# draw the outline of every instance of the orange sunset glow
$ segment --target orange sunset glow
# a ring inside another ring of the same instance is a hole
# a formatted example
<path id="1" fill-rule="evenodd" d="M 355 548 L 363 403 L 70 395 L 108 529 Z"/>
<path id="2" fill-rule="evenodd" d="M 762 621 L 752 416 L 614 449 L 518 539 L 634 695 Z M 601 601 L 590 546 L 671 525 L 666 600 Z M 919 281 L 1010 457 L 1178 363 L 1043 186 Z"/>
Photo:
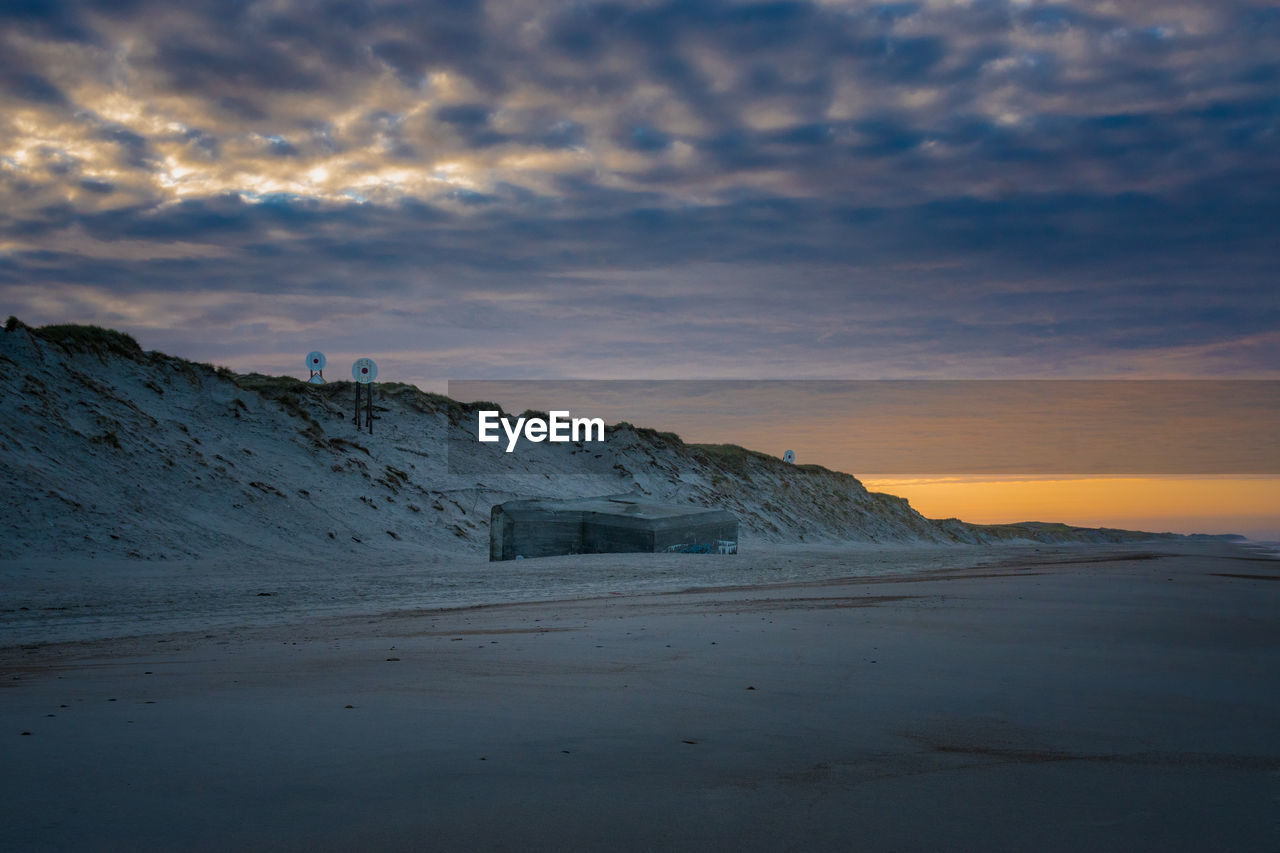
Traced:
<path id="1" fill-rule="evenodd" d="M 1240 533 L 1259 540 L 1280 540 L 1276 509 L 1280 504 L 1280 478 L 1100 477 L 1040 479 L 1010 479 L 967 477 L 937 478 L 900 478 L 880 477 L 863 479 L 867 488 L 908 498 L 916 509 L 931 518 L 957 517 L 976 523 L 993 524 L 1026 521 L 1056 521 L 1074 525 L 1097 527 L 1104 526 L 1188 533 Z"/>

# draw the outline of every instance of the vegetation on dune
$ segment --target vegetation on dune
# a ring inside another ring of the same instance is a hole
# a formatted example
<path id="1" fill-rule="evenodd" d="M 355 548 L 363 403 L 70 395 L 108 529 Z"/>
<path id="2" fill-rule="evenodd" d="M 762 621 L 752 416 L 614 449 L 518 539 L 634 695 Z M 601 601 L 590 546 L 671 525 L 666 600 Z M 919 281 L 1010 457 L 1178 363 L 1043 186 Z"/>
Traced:
<path id="1" fill-rule="evenodd" d="M 694 459 L 705 464 L 712 464 L 724 470 L 739 474 L 744 473 L 752 462 L 786 466 L 787 470 L 797 470 L 812 474 L 822 474 L 853 479 L 852 475 L 832 470 L 820 465 L 811 464 L 797 465 L 783 462 L 779 457 L 731 444 L 689 444 L 685 445 L 692 453 Z M 673 435 L 664 432 L 663 436 Z M 678 441 L 678 436 L 672 436 Z"/>
<path id="2" fill-rule="evenodd" d="M 752 450 L 731 444 L 692 444 L 688 446 L 696 459 L 733 471 L 741 470 L 752 460 L 764 462 L 780 460 L 761 452 Z"/>
<path id="3" fill-rule="evenodd" d="M 624 421 L 606 427 L 606 433 L 626 429 L 632 430 L 639 436 L 662 445 L 669 444 L 681 447 L 685 446 L 680 436 L 671 432 L 663 432 L 649 427 L 638 427 L 628 422 Z"/>
<path id="4" fill-rule="evenodd" d="M 731 444 L 697 444 L 687 446 L 691 457 L 695 462 L 713 467 L 731 474 L 749 483 L 751 482 L 750 469 L 754 466 L 775 462 L 780 465 L 784 463 L 772 456 Z"/>
<path id="5" fill-rule="evenodd" d="M 282 376 L 272 376 L 256 373 L 242 374 L 232 374 L 233 381 L 240 387 L 246 390 L 255 391 L 270 398 L 277 398 L 282 394 L 295 394 L 300 391 L 300 387 L 308 384 L 303 381 L 294 377 Z"/>
<path id="6" fill-rule="evenodd" d="M 1148 532 L 1106 527 L 1081 527 L 1055 522 L 1024 522 L 997 524 L 964 523 L 950 518 L 947 522 L 958 522 L 973 530 L 983 532 L 996 539 L 1031 539 L 1039 541 L 1108 541 L 1113 542 L 1130 541 L 1136 538 L 1165 539 L 1178 538 L 1178 534 Z"/>
<path id="7" fill-rule="evenodd" d="M 112 354 L 138 360 L 144 353 L 137 341 L 126 333 L 93 325 L 65 324 L 56 324 L 38 327 L 30 330 L 35 336 L 61 346 L 69 351 L 102 355 Z M 11 331 L 10 322 L 15 329 L 23 324 L 14 317 L 10 317 L 5 329 Z"/>
<path id="8" fill-rule="evenodd" d="M 447 397 L 441 397 L 446 403 L 450 419 L 450 423 L 455 425 L 460 424 L 466 419 L 482 410 L 498 411 L 499 417 L 505 417 L 508 413 L 498 404 L 491 401 L 474 401 L 467 403 L 462 403 Z"/>
<path id="9" fill-rule="evenodd" d="M 393 382 L 389 383 L 374 383 L 380 394 L 390 399 L 399 401 L 412 409 L 429 414 L 445 413 L 451 424 L 460 424 L 471 414 L 481 409 L 501 409 L 497 404 L 486 402 L 463 403 L 441 394 L 423 391 L 416 386 L 406 383 Z"/>
<path id="10" fill-rule="evenodd" d="M 200 365 L 214 372 L 218 377 L 235 383 L 238 387 L 279 403 L 296 414 L 303 413 L 301 404 L 306 394 L 316 394 L 331 400 L 351 394 L 354 382 L 347 380 L 330 381 L 323 384 L 312 384 L 300 378 L 257 373 L 237 374 L 228 368 Z M 380 399 L 402 403 L 408 409 L 429 414 L 446 413 L 453 424 L 461 423 L 470 414 L 481 409 L 496 409 L 502 411 L 498 404 L 485 401 L 463 403 L 443 395 L 424 391 L 411 384 L 396 382 L 371 382 Z"/>

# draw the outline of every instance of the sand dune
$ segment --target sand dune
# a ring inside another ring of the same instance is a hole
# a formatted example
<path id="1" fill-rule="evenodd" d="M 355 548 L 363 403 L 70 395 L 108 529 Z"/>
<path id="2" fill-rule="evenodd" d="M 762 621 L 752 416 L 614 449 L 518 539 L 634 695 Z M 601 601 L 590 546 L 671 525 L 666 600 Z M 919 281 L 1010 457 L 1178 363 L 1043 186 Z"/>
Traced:
<path id="1" fill-rule="evenodd" d="M 869 492 L 854 476 L 814 466 L 789 465 L 772 456 L 728 445 L 686 445 L 678 437 L 628 425 L 611 427 L 605 445 L 534 445 L 521 454 L 504 454 L 474 440 L 475 407 L 405 385 L 379 384 L 374 392 L 379 416 L 372 436 L 352 425 L 353 384 L 311 386 L 291 377 L 244 376 L 157 353 L 143 353 L 128 336 L 102 330 L 65 334 L 53 341 L 20 327 L 0 334 L 0 393 L 9 404 L 0 409 L 0 527 L 5 557 L 48 556 L 142 559 L 201 559 L 227 553 L 237 559 L 346 561 L 349 566 L 417 560 L 421 554 L 475 554 L 486 550 L 491 505 L 517 497 L 570 497 L 631 491 L 657 500 L 727 509 L 741 520 L 743 543 L 882 543 L 1111 542 L 1147 539 L 1153 534 L 1032 524 L 992 526 L 925 519 L 900 497 Z"/>

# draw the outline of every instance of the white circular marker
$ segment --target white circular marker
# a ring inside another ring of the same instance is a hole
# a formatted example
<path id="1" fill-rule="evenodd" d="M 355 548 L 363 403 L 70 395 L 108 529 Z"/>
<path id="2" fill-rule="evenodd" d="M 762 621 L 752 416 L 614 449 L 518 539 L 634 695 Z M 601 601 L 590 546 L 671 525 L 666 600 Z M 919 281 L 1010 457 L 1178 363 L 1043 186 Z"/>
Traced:
<path id="1" fill-rule="evenodd" d="M 378 370 L 376 363 L 372 359 L 366 358 L 360 358 L 353 363 L 352 370 L 352 376 L 358 383 L 365 384 L 371 383 L 376 379 Z"/>
<path id="2" fill-rule="evenodd" d="M 795 454 L 793 450 L 788 449 L 784 453 L 782 459 L 785 463 L 795 463 Z"/>
<path id="3" fill-rule="evenodd" d="M 307 366 L 310 370 L 317 371 L 322 370 L 326 364 L 326 360 L 324 354 L 318 351 L 311 351 L 306 358 Z"/>

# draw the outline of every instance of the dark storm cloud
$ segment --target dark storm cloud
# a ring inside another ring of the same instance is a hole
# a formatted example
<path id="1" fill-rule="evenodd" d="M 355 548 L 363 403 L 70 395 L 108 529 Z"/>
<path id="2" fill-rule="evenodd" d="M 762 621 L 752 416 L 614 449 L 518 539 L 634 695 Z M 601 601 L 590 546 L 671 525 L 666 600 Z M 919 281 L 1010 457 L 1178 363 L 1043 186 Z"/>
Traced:
<path id="1" fill-rule="evenodd" d="M 134 168 L 145 169 L 151 166 L 154 160 L 154 156 L 147 138 L 121 125 L 111 122 L 103 122 L 96 132 L 97 138 L 113 144 L 118 150 L 119 162 L 123 165 Z"/>
<path id="2" fill-rule="evenodd" d="M 67 102 L 65 94 L 41 75 L 29 72 L 15 72 L 0 76 L 0 83 L 11 94 L 25 101 L 55 106 L 64 106 Z"/>
<path id="3" fill-rule="evenodd" d="M 115 186 L 109 182 L 93 180 L 84 180 L 79 183 L 80 187 L 90 192 L 105 195 L 114 192 Z"/>
<path id="4" fill-rule="evenodd" d="M 93 31 L 87 26 L 83 16 L 84 8 L 75 3 L 61 0 L 12 0 L 0 5 L 0 21 L 6 25 L 52 39 L 78 41 L 89 41 Z"/>
<path id="5" fill-rule="evenodd" d="M 324 75 L 300 65 L 287 51 L 274 45 L 266 46 L 257 39 L 241 43 L 228 38 L 227 43 L 207 45 L 185 41 L 167 42 L 158 46 L 155 64 L 164 74 L 169 84 L 177 91 L 204 94 L 222 91 L 317 90 L 324 85 Z"/>
<path id="6" fill-rule="evenodd" d="M 495 132 L 489 125 L 494 110 L 482 104 L 466 103 L 441 108 L 436 111 L 435 116 L 439 121 L 449 125 L 464 138 L 469 147 L 481 148 L 501 143 L 507 138 L 502 134 Z"/>
<path id="7" fill-rule="evenodd" d="M 1143 370 L 1133 353 L 1228 352 L 1242 370 L 1272 369 L 1279 319 L 1270 290 L 1277 221 L 1280 221 L 1280 6 L 1256 3 L 412 2 L 7 3 L 0 11 L 0 279 L 18 304 L 63 304 L 103 312 L 113 297 L 218 294 L 198 322 L 250 326 L 252 295 L 271 292 L 337 310 L 452 324 L 440 339 L 457 348 L 461 328 L 500 327 L 521 331 L 553 354 L 573 340 L 626 340 L 631 351 L 676 359 L 675 352 L 803 366 L 877 359 L 883 370 L 940 371 L 968 364 L 1079 364 L 1095 369 L 1110 356 Z M 338 307 L 357 286 L 383 307 Z"/>

